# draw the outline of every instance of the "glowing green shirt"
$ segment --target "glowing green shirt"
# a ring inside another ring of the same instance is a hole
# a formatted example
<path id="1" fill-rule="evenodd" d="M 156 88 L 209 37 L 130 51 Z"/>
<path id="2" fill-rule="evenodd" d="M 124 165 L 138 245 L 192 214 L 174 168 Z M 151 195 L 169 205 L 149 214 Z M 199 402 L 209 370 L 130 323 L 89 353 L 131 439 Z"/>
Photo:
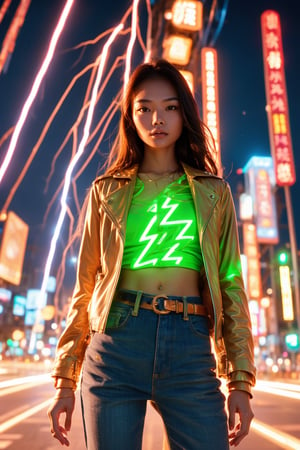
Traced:
<path id="1" fill-rule="evenodd" d="M 194 203 L 185 173 L 179 178 L 172 182 L 159 193 L 154 190 L 147 191 L 142 180 L 137 178 L 135 189 L 127 220 L 125 244 L 122 264 L 122 268 L 134 270 L 153 267 L 177 267 L 193 269 L 199 271 L 203 266 L 203 262 L 200 247 Z"/>

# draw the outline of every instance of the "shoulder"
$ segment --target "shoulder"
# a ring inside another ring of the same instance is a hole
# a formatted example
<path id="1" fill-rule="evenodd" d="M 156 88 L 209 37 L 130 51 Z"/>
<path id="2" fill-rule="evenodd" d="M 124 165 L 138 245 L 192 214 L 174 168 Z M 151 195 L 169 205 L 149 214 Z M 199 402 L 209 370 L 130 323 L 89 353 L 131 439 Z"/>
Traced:
<path id="1" fill-rule="evenodd" d="M 117 170 L 112 172 L 107 172 L 101 175 L 94 179 L 92 183 L 91 189 L 93 193 L 101 199 L 103 199 L 112 194 L 118 191 L 128 185 L 134 185 L 135 183 L 138 169 L 138 165 L 130 168 L 121 170 Z"/>
<path id="2" fill-rule="evenodd" d="M 223 178 L 210 172 L 197 169 L 186 164 L 183 164 L 184 171 L 189 179 L 193 179 L 206 186 L 211 188 L 215 190 L 229 190 L 230 192 L 230 187 L 228 182 Z"/>
<path id="3" fill-rule="evenodd" d="M 138 165 L 134 165 L 134 166 L 129 168 L 117 170 L 113 172 L 108 171 L 94 179 L 93 183 L 91 184 L 96 185 L 108 183 L 111 183 L 115 181 L 135 179 L 138 169 Z"/>

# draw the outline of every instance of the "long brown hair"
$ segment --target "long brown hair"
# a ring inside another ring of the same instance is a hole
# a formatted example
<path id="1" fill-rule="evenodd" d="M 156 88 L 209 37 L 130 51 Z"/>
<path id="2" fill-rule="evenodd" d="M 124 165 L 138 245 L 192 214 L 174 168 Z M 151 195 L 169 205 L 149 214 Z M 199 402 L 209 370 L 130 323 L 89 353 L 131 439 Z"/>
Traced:
<path id="1" fill-rule="evenodd" d="M 144 144 L 137 134 L 132 117 L 132 101 L 138 86 L 147 79 L 159 78 L 163 78 L 170 82 L 176 91 L 178 96 L 183 118 L 183 131 L 175 146 L 175 155 L 178 162 L 182 162 L 196 168 L 217 174 L 217 169 L 213 155 L 215 151 L 214 141 L 210 132 L 200 118 L 197 104 L 191 91 L 185 79 L 176 67 L 164 59 L 160 59 L 154 62 L 144 63 L 138 66 L 132 73 L 125 90 L 121 106 L 121 114 L 118 134 L 106 162 L 104 166 L 108 175 L 120 170 L 131 167 L 142 162 L 144 154 Z"/>

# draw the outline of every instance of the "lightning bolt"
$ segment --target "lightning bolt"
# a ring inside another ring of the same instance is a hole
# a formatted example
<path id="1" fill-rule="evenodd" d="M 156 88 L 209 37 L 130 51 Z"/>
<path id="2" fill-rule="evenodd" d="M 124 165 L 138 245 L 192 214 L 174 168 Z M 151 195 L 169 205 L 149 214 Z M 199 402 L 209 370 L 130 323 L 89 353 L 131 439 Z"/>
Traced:
<path id="1" fill-rule="evenodd" d="M 160 225 L 164 226 L 173 225 L 184 224 L 183 228 L 175 238 L 176 241 L 184 239 L 189 239 L 193 240 L 195 236 L 191 235 L 185 235 L 186 231 L 189 229 L 192 224 L 192 220 L 188 219 L 184 220 L 168 220 L 176 210 L 178 208 L 178 204 L 171 204 L 171 199 L 169 196 L 162 205 L 162 209 L 170 209 L 160 223 Z M 170 249 L 162 259 L 164 261 L 168 261 L 172 260 L 176 261 L 176 265 L 180 264 L 182 257 L 171 256 L 175 251 L 179 247 L 180 243 L 175 243 Z"/>
<path id="2" fill-rule="evenodd" d="M 139 241 L 140 242 L 149 241 L 137 260 L 136 261 L 134 265 L 134 267 L 141 267 L 145 265 L 152 264 L 153 266 L 157 263 L 158 259 L 159 258 L 154 258 L 151 260 L 146 261 L 142 263 L 140 263 L 144 256 L 155 241 L 157 239 L 158 235 L 157 233 L 148 235 L 148 233 L 151 229 L 154 224 L 157 220 L 157 214 L 152 217 L 152 218 L 149 223 L 142 235 Z M 156 211 L 157 213 L 157 208 Z"/>
<path id="3" fill-rule="evenodd" d="M 176 238 L 176 240 L 187 239 L 194 239 L 194 235 L 184 235 L 187 230 L 189 229 L 192 224 L 192 220 L 190 219 L 182 220 L 168 221 L 169 217 L 173 214 L 178 207 L 178 204 L 170 204 L 171 200 L 172 199 L 168 197 L 162 206 L 162 209 L 167 209 L 169 208 L 170 210 L 162 220 L 160 224 L 161 225 L 170 225 L 185 224 L 185 225 Z"/>
<path id="4" fill-rule="evenodd" d="M 6 155 L 0 168 L 0 184 L 5 174 L 15 151 L 19 137 L 33 102 L 50 64 L 53 58 L 57 43 L 62 32 L 66 21 L 69 15 L 74 0 L 67 0 L 66 4 L 61 15 L 50 42 L 49 49 L 40 69 L 34 81 L 32 88 L 22 109 L 21 114 L 14 129 L 13 133 Z"/>

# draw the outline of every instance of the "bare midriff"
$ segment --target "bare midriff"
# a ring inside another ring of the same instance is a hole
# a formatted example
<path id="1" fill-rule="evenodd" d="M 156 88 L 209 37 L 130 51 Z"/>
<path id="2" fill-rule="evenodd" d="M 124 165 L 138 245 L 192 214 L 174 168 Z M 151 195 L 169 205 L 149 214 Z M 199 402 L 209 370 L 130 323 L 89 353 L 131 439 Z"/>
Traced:
<path id="1" fill-rule="evenodd" d="M 138 270 L 132 270 L 124 269 L 122 270 L 118 286 L 119 289 L 140 290 L 144 292 L 157 295 L 158 294 L 185 296 L 199 296 L 199 274 L 197 271 L 190 269 L 169 267 L 171 268 L 149 268 Z"/>

